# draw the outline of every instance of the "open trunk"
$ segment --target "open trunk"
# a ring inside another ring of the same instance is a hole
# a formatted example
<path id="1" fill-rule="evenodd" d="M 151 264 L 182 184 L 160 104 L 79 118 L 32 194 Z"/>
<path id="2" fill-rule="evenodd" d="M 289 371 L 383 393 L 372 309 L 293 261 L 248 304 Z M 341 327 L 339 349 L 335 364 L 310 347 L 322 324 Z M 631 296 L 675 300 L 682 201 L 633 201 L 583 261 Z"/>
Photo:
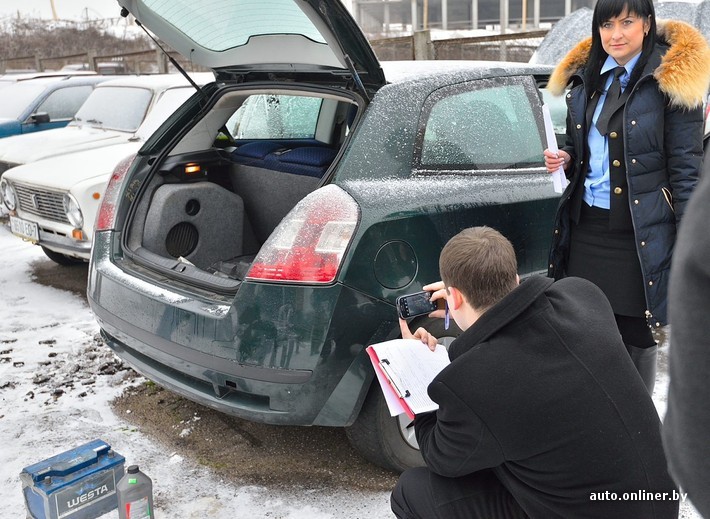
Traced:
<path id="1" fill-rule="evenodd" d="M 136 262 L 190 284 L 223 291 L 236 288 L 246 275 L 254 259 L 268 238 L 297 203 L 320 186 L 325 185 L 358 113 L 357 99 L 332 90 L 279 89 L 227 90 L 195 125 L 185 133 L 159 163 L 153 164 L 147 183 L 134 204 L 124 243 Z"/>

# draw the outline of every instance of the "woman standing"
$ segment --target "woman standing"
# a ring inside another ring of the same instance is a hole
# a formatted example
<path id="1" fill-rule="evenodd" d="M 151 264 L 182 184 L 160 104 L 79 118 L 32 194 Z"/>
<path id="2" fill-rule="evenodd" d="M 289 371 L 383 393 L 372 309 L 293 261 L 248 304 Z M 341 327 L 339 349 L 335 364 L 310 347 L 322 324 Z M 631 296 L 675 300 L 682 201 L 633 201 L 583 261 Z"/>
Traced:
<path id="1" fill-rule="evenodd" d="M 547 89 L 559 96 L 569 87 L 566 145 L 556 154 L 545 150 L 546 169 L 552 172 L 563 166 L 570 183 L 563 195 L 556 216 L 549 271 L 551 277 L 579 276 L 595 283 L 603 290 L 612 305 L 623 341 L 650 393 L 655 383 L 657 346 L 650 329 L 666 325 L 668 276 L 676 232 L 691 193 L 696 184 L 702 161 L 703 104 L 710 82 L 710 48 L 702 35 L 690 25 L 676 21 L 656 22 L 652 0 L 599 0 L 594 8 L 592 37 L 578 44 L 554 70 Z"/>

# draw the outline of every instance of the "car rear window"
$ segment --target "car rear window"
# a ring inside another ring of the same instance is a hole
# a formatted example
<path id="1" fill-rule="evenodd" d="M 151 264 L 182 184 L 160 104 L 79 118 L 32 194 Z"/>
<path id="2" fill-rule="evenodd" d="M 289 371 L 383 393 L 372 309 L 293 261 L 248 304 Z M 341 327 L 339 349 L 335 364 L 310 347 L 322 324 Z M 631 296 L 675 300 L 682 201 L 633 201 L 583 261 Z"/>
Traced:
<path id="1" fill-rule="evenodd" d="M 260 94 L 249 96 L 226 124 L 234 139 L 242 140 L 265 139 L 311 139 L 315 137 L 318 118 L 323 100 L 319 97 L 299 96 L 271 94 Z"/>
<path id="2" fill-rule="evenodd" d="M 304 13 L 293 0 L 238 0 L 199 2 L 176 2 L 172 0 L 144 0 L 144 5 L 163 18 L 188 37 L 206 49 L 221 51 L 247 44 L 250 37 L 261 35 L 286 34 L 301 35 L 319 43 L 325 43 L 324 38 Z"/>
<path id="3" fill-rule="evenodd" d="M 534 168 L 542 164 L 543 143 L 540 130 L 539 103 L 536 91 L 533 96 L 525 84 L 503 78 L 491 79 L 439 91 L 432 95 L 422 142 L 419 163 L 420 169 L 489 170 Z"/>

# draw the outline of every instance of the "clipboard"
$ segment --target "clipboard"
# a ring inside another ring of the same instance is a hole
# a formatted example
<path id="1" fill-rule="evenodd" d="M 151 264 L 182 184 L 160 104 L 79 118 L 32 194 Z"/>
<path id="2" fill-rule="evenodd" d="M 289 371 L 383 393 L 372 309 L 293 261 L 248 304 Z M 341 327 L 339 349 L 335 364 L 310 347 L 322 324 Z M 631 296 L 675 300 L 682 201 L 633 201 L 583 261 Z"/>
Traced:
<path id="1" fill-rule="evenodd" d="M 436 375 L 450 363 L 447 352 L 444 346 L 439 345 L 434 353 L 419 340 L 405 339 L 398 339 L 368 346 L 366 350 L 369 356 L 392 416 L 406 414 L 411 420 L 419 413 L 435 411 L 439 405 L 428 397 L 427 388 Z"/>
<path id="2" fill-rule="evenodd" d="M 392 381 L 391 376 L 386 373 L 382 366 L 389 366 L 389 359 L 379 359 L 377 353 L 372 347 L 368 346 L 366 350 L 369 356 L 379 383 L 383 392 L 391 416 L 397 416 L 401 414 L 406 414 L 412 421 L 415 417 L 413 412 L 406 403 L 404 395 L 410 394 L 407 389 L 403 394 L 396 383 Z"/>

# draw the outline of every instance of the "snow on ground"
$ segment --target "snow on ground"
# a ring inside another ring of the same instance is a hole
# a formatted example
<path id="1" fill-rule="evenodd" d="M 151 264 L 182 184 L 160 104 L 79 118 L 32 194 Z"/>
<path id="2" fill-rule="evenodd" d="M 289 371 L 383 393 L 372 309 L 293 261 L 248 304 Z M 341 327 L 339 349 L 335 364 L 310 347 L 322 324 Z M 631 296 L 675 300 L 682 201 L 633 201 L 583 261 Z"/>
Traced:
<path id="1" fill-rule="evenodd" d="M 131 383 L 125 371 L 115 370 L 113 354 L 97 340 L 98 327 L 84 301 L 69 293 L 31 282 L 29 271 L 33 261 L 47 261 L 40 248 L 23 242 L 10 234 L 5 223 L 0 225 L 0 410 L 0 501 L 3 505 L 3 517 L 25 517 L 25 509 L 19 475 L 24 467 L 95 439 L 102 439 L 126 458 L 126 465 L 137 464 L 153 481 L 155 506 L 158 517 L 200 517 L 244 519 L 314 519 L 347 518 L 365 519 L 391 517 L 388 493 L 369 493 L 324 491 L 281 491 L 255 486 L 237 487 L 216 478 L 206 469 L 169 451 L 113 413 L 108 403 Z M 659 414 L 665 415 L 668 378 L 663 370 L 658 376 L 654 397 Z M 688 502 L 681 506 L 681 519 L 701 519 Z M 668 346 L 664 344 L 660 355 L 666 355 Z M 105 514 L 104 518 L 115 517 L 117 512 Z"/>
<path id="2" fill-rule="evenodd" d="M 111 352 L 97 342 L 98 327 L 84 301 L 66 292 L 32 283 L 29 274 L 31 262 L 47 260 L 40 248 L 26 243 L 11 235 L 5 224 L 0 224 L 0 498 L 3 518 L 25 518 L 25 508 L 19 474 L 25 467 L 95 439 L 101 439 L 126 458 L 126 465 L 137 464 L 153 481 L 156 516 L 164 518 L 194 518 L 198 517 L 246 519 L 262 518 L 307 519 L 353 518 L 364 519 L 390 517 L 388 493 L 335 492 L 329 490 L 284 492 L 256 486 L 237 487 L 213 477 L 208 470 L 170 452 L 113 413 L 108 403 L 131 383 L 125 378 L 127 371 L 115 371 Z M 111 518 L 118 516 L 115 511 L 102 517 Z"/>

